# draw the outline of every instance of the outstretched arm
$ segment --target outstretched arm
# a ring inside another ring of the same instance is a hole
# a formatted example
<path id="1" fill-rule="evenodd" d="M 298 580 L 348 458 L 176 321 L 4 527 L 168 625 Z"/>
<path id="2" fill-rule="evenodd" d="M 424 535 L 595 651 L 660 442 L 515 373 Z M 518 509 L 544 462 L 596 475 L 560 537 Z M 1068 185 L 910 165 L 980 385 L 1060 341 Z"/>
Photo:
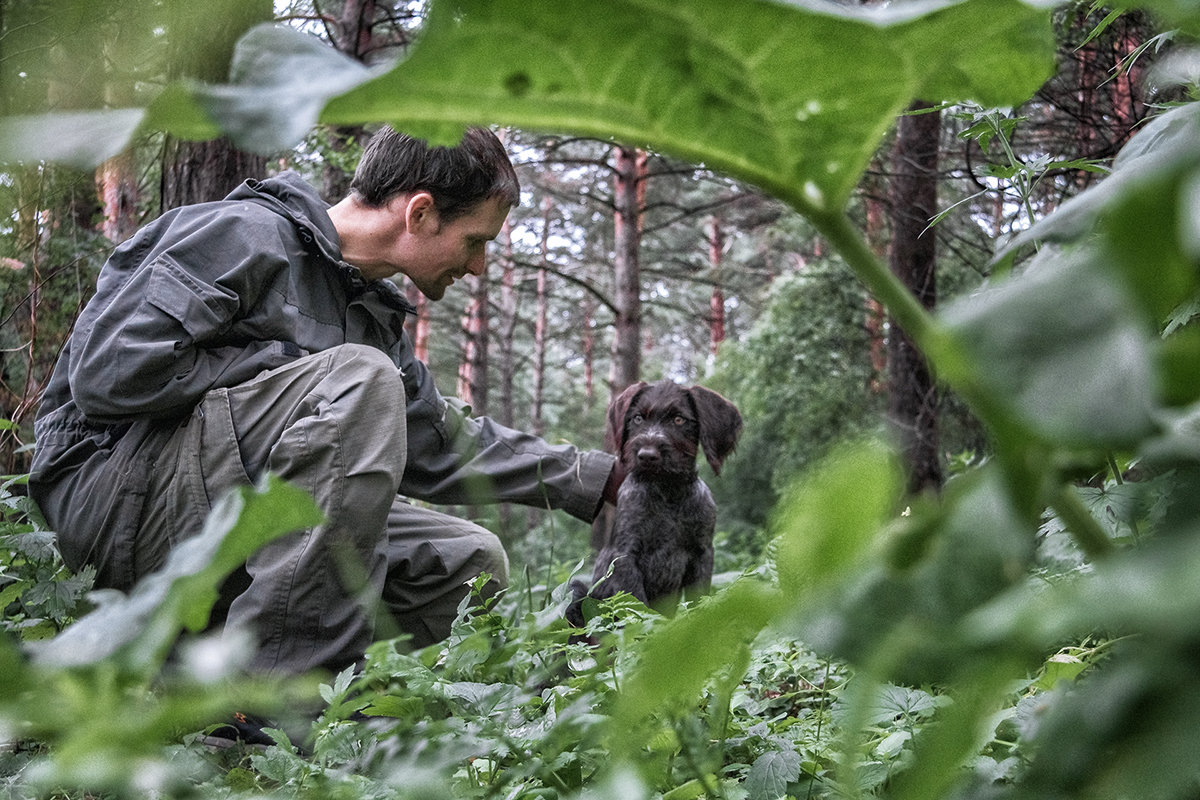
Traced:
<path id="1" fill-rule="evenodd" d="M 446 504 L 512 502 L 544 508 L 560 509 L 588 523 L 594 518 L 613 472 L 614 456 L 598 451 L 580 449 L 568 444 L 552 444 L 537 436 L 503 426 L 488 417 L 471 417 L 469 408 L 458 399 L 440 395 L 425 364 L 411 356 L 411 348 L 406 346 L 401 367 L 408 397 L 408 461 L 400 493 L 419 499 Z"/>

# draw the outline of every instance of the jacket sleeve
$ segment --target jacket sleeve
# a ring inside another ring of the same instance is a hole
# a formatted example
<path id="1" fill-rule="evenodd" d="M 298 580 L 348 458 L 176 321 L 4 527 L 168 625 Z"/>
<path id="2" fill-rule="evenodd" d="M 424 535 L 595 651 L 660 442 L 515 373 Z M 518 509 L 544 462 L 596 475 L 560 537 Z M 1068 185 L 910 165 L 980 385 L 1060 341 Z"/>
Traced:
<path id="1" fill-rule="evenodd" d="M 408 458 L 400 493 L 417 499 L 446 504 L 509 502 L 561 510 L 589 523 L 596 515 L 615 457 L 600 451 L 582 450 L 568 444 L 551 444 L 539 437 L 508 428 L 488 418 L 470 416 L 468 407 L 456 398 L 444 398 L 437 391 L 426 366 L 413 358 L 402 364 L 408 396 Z"/>
<path id="2" fill-rule="evenodd" d="M 112 268 L 76 324 L 70 353 L 69 378 L 73 397 L 82 412 L 95 423 L 119 422 L 134 417 L 169 418 L 187 413 L 209 389 L 240 383 L 267 369 L 283 365 L 303 354 L 296 345 L 277 341 L 235 341 L 224 335 L 244 304 L 253 303 L 262 286 L 262 277 L 285 265 L 276 234 L 274 247 L 248 247 L 242 231 L 233 229 L 231 220 L 219 218 L 191 225 L 186 235 L 167 236 L 142 255 L 135 241 L 129 248 L 119 248 L 108 262 Z"/>

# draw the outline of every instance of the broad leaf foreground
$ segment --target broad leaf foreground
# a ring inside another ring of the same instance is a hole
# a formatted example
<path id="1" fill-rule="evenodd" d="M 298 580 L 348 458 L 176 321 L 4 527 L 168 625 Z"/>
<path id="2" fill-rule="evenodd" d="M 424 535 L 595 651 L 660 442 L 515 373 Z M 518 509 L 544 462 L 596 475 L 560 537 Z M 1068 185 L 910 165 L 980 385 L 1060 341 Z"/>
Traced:
<path id="1" fill-rule="evenodd" d="M 381 119 L 451 138 L 447 123 L 495 122 L 528 128 L 600 135 L 669 152 L 746 179 L 802 208 L 841 208 L 887 128 L 912 100 L 972 99 L 989 106 L 1023 102 L 1052 72 L 1054 47 L 1047 14 L 1016 0 L 939 4 L 926 16 L 854 12 L 831 4 L 652 0 L 577 1 L 456 0 L 433 4 L 424 37 L 409 59 L 391 72 L 329 102 L 322 119 L 339 124 Z"/>
<path id="2" fill-rule="evenodd" d="M 1052 72 L 1054 48 L 1048 13 L 1018 0 L 918 3 L 915 11 L 855 11 L 815 0 L 787 4 L 754 0 L 608 0 L 434 0 L 426 28 L 410 57 L 383 75 L 375 74 L 308 35 L 270 25 L 254 29 L 240 43 L 228 86 L 173 85 L 148 108 L 7 120 L 0 160 L 44 158 L 82 163 L 118 153 L 137 127 L 203 139 L 223 129 L 243 148 L 264 153 L 291 147 L 318 121 L 342 124 L 388 121 L 440 140 L 452 139 L 464 124 L 485 123 L 606 136 L 672 153 L 748 180 L 806 210 L 840 209 L 881 138 L 910 100 L 974 100 L 986 105 L 1011 105 L 1026 99 Z"/>

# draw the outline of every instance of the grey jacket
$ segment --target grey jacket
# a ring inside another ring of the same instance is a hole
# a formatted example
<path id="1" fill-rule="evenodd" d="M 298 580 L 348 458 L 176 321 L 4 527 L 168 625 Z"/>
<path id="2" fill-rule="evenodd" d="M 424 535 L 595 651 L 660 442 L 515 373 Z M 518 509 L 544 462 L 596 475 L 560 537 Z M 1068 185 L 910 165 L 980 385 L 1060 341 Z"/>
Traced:
<path id="1" fill-rule="evenodd" d="M 440 395 L 425 364 L 417 360 L 402 323 L 413 310 L 390 281 L 364 282 L 356 269 L 342 261 L 335 229 L 318 194 L 296 175 L 288 173 L 262 181 L 247 181 L 224 200 L 169 211 L 115 250 L 101 272 L 96 294 L 83 311 L 52 375 L 34 426 L 37 443 L 29 489 L 58 535 L 67 564 L 77 568 L 85 558 L 119 564 L 136 531 L 153 455 L 210 389 L 233 386 L 299 357 L 346 343 L 367 344 L 388 353 L 402 372 L 407 398 L 408 459 L 400 493 L 437 503 L 479 502 L 481 490 L 493 499 L 561 509 L 587 522 L 593 518 L 614 459 L 609 454 L 549 443 L 470 414 L 461 402 Z"/>

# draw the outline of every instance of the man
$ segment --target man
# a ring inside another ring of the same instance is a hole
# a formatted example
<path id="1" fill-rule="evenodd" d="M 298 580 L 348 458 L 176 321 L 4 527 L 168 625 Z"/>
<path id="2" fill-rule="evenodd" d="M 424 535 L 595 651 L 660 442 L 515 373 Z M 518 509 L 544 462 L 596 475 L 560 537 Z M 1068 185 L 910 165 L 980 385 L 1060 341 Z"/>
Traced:
<path id="1" fill-rule="evenodd" d="M 433 301 L 456 280 L 485 270 L 485 250 L 520 197 L 517 178 L 501 143 L 486 129 L 470 128 L 456 148 L 440 148 L 385 128 L 369 141 L 347 197 L 330 208 L 294 173 L 244 184 L 222 201 L 170 210 L 114 251 L 57 364 L 36 421 L 37 445 L 29 489 L 53 527 L 68 566 L 96 565 L 98 585 L 124 590 L 163 565 L 172 546 L 198 532 L 211 505 L 222 493 L 270 471 L 310 491 L 327 517 L 322 525 L 287 535 L 259 550 L 221 593 L 226 625 L 252 630 L 259 644 L 250 667 L 263 672 L 337 671 L 357 661 L 372 638 L 374 611 L 381 606 L 420 647 L 445 637 L 470 580 L 489 572 L 493 592 L 507 579 L 507 558 L 496 536 L 474 524 L 406 502 L 405 496 L 440 503 L 476 502 L 480 483 L 489 484 L 493 499 L 555 507 L 589 522 L 619 480 L 611 455 L 555 445 L 467 414 L 461 403 L 441 396 L 403 329 L 405 314 L 414 311 L 387 277 L 400 272 Z"/>

